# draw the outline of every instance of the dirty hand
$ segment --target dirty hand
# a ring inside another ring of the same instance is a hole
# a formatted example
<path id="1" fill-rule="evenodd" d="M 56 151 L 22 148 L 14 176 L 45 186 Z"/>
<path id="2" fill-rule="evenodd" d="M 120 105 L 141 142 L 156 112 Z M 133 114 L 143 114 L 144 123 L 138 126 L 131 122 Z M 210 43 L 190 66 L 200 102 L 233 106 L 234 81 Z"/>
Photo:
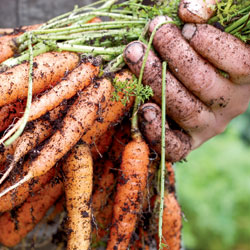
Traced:
<path id="1" fill-rule="evenodd" d="M 159 27 L 153 41 L 153 46 L 159 54 L 160 58 L 151 51 L 148 57 L 143 77 L 144 84 L 150 85 L 154 92 L 154 102 L 161 106 L 161 87 L 162 71 L 161 60 L 167 61 L 169 69 L 166 78 L 166 111 L 174 126 L 166 124 L 166 159 L 172 162 L 182 160 L 192 150 L 198 147 L 210 138 L 224 131 L 228 123 L 236 116 L 242 113 L 247 109 L 250 98 L 250 47 L 231 35 L 206 24 L 185 24 L 181 32 L 172 22 Z M 149 143 L 156 152 L 160 152 L 161 130 L 161 110 L 156 104 L 148 103 L 140 108 L 142 130 Z M 132 42 L 126 48 L 124 52 L 125 61 L 133 73 L 138 77 L 146 48 L 141 42 Z M 167 17 L 159 16 L 152 21 L 148 31 L 152 32 L 157 23 L 167 21 Z M 186 8 L 179 7 L 179 14 L 184 20 Z M 219 70 L 226 72 L 228 77 L 224 76 Z M 189 21 L 192 13 L 188 11 Z"/>

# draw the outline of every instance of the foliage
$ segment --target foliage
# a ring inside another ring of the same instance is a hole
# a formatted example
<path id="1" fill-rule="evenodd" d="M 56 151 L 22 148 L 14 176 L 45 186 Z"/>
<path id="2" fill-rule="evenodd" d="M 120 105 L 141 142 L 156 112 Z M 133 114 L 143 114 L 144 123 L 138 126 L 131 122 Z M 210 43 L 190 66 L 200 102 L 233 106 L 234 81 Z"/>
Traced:
<path id="1" fill-rule="evenodd" d="M 186 219 L 183 230 L 185 246 L 189 249 L 197 249 L 210 250 L 225 249 L 229 250 L 238 249 L 245 250 L 249 249 L 250 240 L 250 217 L 249 213 L 250 209 L 250 204 L 249 200 L 250 192 L 250 167 L 249 154 L 250 148 L 245 145 L 240 139 L 236 130 L 232 125 L 225 133 L 210 140 L 201 147 L 190 154 L 187 163 L 178 164 L 177 169 L 178 191 L 183 213 Z"/>
<path id="2" fill-rule="evenodd" d="M 121 97 L 120 98 L 120 93 L 123 93 L 123 96 L 121 100 L 124 106 L 128 102 L 130 97 L 134 96 L 138 96 L 140 103 L 143 103 L 152 96 L 153 96 L 153 91 L 151 87 L 149 86 L 138 85 L 138 81 L 136 77 L 133 74 L 133 78 L 132 81 L 127 81 L 129 80 L 123 81 L 118 81 L 116 77 L 113 81 L 113 85 L 115 89 L 115 90 L 113 93 L 112 99 L 116 101 L 119 101 Z"/>
<path id="3" fill-rule="evenodd" d="M 222 0 L 217 2 L 217 8 L 215 16 L 210 19 L 209 23 L 214 25 L 232 34 L 245 42 L 249 42 L 250 40 L 250 16 L 249 12 L 250 10 L 249 1 L 243 0 Z"/>

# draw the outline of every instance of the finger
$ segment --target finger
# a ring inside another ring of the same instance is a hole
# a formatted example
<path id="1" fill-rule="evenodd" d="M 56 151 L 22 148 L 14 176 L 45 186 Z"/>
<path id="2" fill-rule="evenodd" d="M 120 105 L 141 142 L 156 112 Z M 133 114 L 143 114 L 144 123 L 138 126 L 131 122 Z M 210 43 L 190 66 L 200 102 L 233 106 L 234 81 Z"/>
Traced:
<path id="1" fill-rule="evenodd" d="M 180 30 L 173 24 L 168 23 L 162 26 L 156 33 L 153 42 L 154 47 L 159 53 L 163 59 L 167 61 L 170 69 L 175 76 L 195 95 L 208 106 L 214 109 L 227 106 L 234 93 L 235 88 L 234 84 L 217 72 L 215 68 L 200 56 L 187 42 L 182 36 Z M 163 21 L 157 17 L 150 25 L 149 30 L 152 31 L 157 23 L 157 20 Z"/>
<path id="2" fill-rule="evenodd" d="M 151 103 L 147 103 L 140 108 L 139 115 L 141 129 L 143 134 L 150 145 L 152 149 L 153 149 L 159 154 L 161 154 L 161 109 L 155 104 Z M 179 161 L 186 157 L 189 152 L 191 148 L 190 137 L 180 131 L 174 130 L 169 129 L 168 123 L 166 126 L 166 131 L 165 138 L 166 136 L 165 147 L 165 152 L 166 160 L 172 162 Z"/>
<path id="3" fill-rule="evenodd" d="M 227 72 L 230 76 L 233 82 L 241 84 L 248 83 L 250 84 L 250 46 L 241 41 L 228 33 L 221 31 L 210 25 L 204 24 L 200 24 L 196 25 L 192 24 L 186 24 L 182 31 L 183 36 L 189 41 L 191 46 L 201 55 L 208 60 L 214 65 L 218 68 Z"/>
<path id="4" fill-rule="evenodd" d="M 216 0 L 181 0 L 180 3 L 179 7 L 178 12 L 179 17 L 185 22 L 190 23 L 206 23 L 207 21 L 214 13 L 216 2 Z"/>
<path id="5" fill-rule="evenodd" d="M 213 113 L 201 102 L 194 96 L 169 72 L 167 72 L 166 77 L 166 112 L 176 123 L 190 134 L 193 131 L 202 130 L 207 128 L 209 123 L 215 119 Z M 149 54 L 144 71 L 143 78 L 143 83 L 149 85 L 153 90 L 154 94 L 153 99 L 161 106 L 162 67 L 161 63 L 158 57 L 150 50 Z M 131 42 L 126 48 L 124 52 L 124 58 L 131 71 L 138 77 L 141 69 L 143 58 L 145 53 L 146 47 L 143 43 L 139 42 Z"/>

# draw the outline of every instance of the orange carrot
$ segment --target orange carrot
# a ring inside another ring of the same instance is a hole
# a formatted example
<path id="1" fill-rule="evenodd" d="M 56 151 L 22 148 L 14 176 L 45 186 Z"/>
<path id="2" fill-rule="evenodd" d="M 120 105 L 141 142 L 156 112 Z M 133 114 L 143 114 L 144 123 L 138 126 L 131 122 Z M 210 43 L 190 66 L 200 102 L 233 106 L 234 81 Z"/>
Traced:
<path id="1" fill-rule="evenodd" d="M 167 175 L 168 181 L 167 185 L 169 192 L 174 193 L 175 193 L 175 174 L 172 164 L 170 162 L 166 162 L 166 169 L 168 174 Z"/>
<path id="2" fill-rule="evenodd" d="M 0 229 L 1 227 L 0 241 L 4 246 L 12 247 L 18 244 L 35 226 L 44 216 L 47 211 L 61 195 L 63 191 L 63 186 L 61 182 L 51 181 L 42 189 L 33 195 L 28 198 L 21 206 L 14 210 L 10 212 L 3 213 L 0 217 Z"/>
<path id="3" fill-rule="evenodd" d="M 93 213 L 95 217 L 96 217 L 106 204 L 109 197 L 112 192 L 113 188 L 114 188 L 115 180 L 114 173 L 113 175 L 112 170 L 114 167 L 113 163 L 109 160 L 105 160 L 101 165 L 102 168 L 103 166 L 103 171 L 102 175 L 98 179 L 97 184 L 95 187 L 95 191 L 93 195 L 92 201 Z"/>
<path id="4" fill-rule="evenodd" d="M 93 168 L 93 164 L 91 154 L 89 149 L 86 144 L 81 144 L 75 146 L 63 165 L 64 178 L 64 182 L 66 198 L 67 216 L 68 214 L 67 225 L 68 237 L 67 248 L 68 250 L 81 249 L 89 249 L 90 245 L 91 229 L 91 222 L 92 216 L 90 203 L 91 201 L 92 190 Z"/>
<path id="5" fill-rule="evenodd" d="M 113 127 L 112 127 L 103 134 L 100 138 L 96 138 L 96 141 L 90 142 L 90 148 L 93 159 L 95 160 L 101 157 L 102 159 L 102 155 L 109 150 L 111 144 L 113 139 L 113 136 L 115 132 L 115 128 Z M 94 122 L 97 123 L 98 123 L 98 121 Z M 81 137 L 84 138 L 84 137 L 85 136 Z M 94 125 L 93 127 L 95 127 Z"/>
<path id="6" fill-rule="evenodd" d="M 12 28 L 0 28 L 0 36 L 4 36 L 9 35 L 14 32 L 14 29 Z"/>
<path id="7" fill-rule="evenodd" d="M 11 57 L 15 54 L 16 48 L 17 50 L 15 43 L 13 39 L 23 33 L 23 32 L 32 30 L 37 29 L 40 25 L 41 24 L 38 24 L 30 26 L 25 26 L 21 28 L 13 29 L 3 30 L 3 35 L 6 31 L 13 34 L 6 35 L 2 37 L 0 37 L 0 63 Z"/>
<path id="8" fill-rule="evenodd" d="M 9 104 L 2 107 L 0 107 L 0 132 L 4 131 L 7 128 L 13 123 L 14 123 L 16 118 L 18 118 L 22 116 L 25 109 L 26 104 L 26 100 L 21 100 L 11 104 Z"/>
<path id="9" fill-rule="evenodd" d="M 93 237 L 92 244 L 92 249 L 96 249 L 94 248 L 97 247 L 103 239 L 107 238 L 107 237 L 109 233 L 109 229 L 112 221 L 113 209 L 114 202 L 112 198 L 114 197 L 109 197 L 109 198 L 106 205 L 103 207 L 101 211 L 100 210 L 96 216 L 95 215 L 95 220 L 96 224 L 92 232 L 92 239 Z"/>
<path id="10" fill-rule="evenodd" d="M 120 250 L 126 250 L 128 246 L 131 236 L 134 230 L 137 219 L 137 215 L 141 209 L 141 201 L 146 184 L 147 180 L 147 167 L 149 163 L 149 149 L 146 143 L 139 137 L 138 137 L 127 144 L 123 152 L 122 157 L 122 163 L 120 168 L 121 172 L 120 179 L 117 186 L 117 193 L 115 198 L 115 202 L 113 211 L 113 215 L 112 226 L 110 232 L 110 238 L 108 243 L 107 250 L 111 250 L 115 249 Z"/>
<path id="11" fill-rule="evenodd" d="M 134 99 L 135 98 L 131 97 L 129 102 L 124 106 L 121 101 L 109 101 L 108 105 L 100 116 L 99 123 L 95 123 L 94 126 L 95 128 L 91 129 L 82 139 L 86 142 L 89 143 L 90 141 L 93 142 L 98 138 L 99 138 L 111 127 L 118 124 L 123 118 L 124 116 L 129 110 L 132 107 Z M 128 71 L 124 71 L 116 75 L 116 78 L 120 81 L 131 80 L 132 78 L 132 74 Z M 120 93 L 120 97 L 122 98 L 122 93 Z"/>
<path id="12" fill-rule="evenodd" d="M 139 233 L 138 237 L 139 237 L 134 243 L 133 241 L 133 245 L 130 248 L 130 250 L 149 250 L 149 242 L 151 241 L 149 241 L 147 232 L 141 227 L 139 227 Z M 169 250 L 171 250 L 170 248 Z"/>
<path id="13" fill-rule="evenodd" d="M 45 174 L 26 183 L 25 183 L 21 186 L 15 190 L 6 194 L 0 198 L 0 213 L 3 212 L 8 211 L 19 205 L 25 201 L 28 197 L 31 194 L 38 191 L 39 190 L 55 175 L 55 168 L 53 168 Z M 9 177 L 4 184 L 0 187 L 0 191 L 1 191 L 9 187 L 10 187 L 13 182 L 13 180 Z M 27 172 L 29 166 L 28 163 L 24 164 L 23 171 L 24 173 Z M 17 174 L 16 173 L 15 178 L 21 178 L 22 176 L 23 175 Z"/>
<path id="14" fill-rule="evenodd" d="M 79 62 L 79 58 L 77 54 L 68 52 L 49 52 L 40 55 L 34 58 L 34 65 L 33 88 L 33 94 L 37 94 L 54 85 L 69 71 L 73 70 Z M 17 99 L 23 99 L 27 97 L 28 87 L 28 81 L 29 63 L 22 63 L 0 74 L 0 106 L 1 106 L 17 101 Z"/>
<path id="15" fill-rule="evenodd" d="M 29 121 L 34 120 L 45 114 L 47 112 L 53 109 L 57 106 L 64 100 L 70 99 L 72 97 L 79 91 L 83 89 L 89 85 L 94 77 L 99 73 L 99 68 L 95 66 L 90 62 L 82 62 L 79 66 L 75 68 L 72 72 L 68 74 L 68 76 L 59 83 L 49 91 L 48 91 L 43 95 L 37 99 L 32 103 L 29 115 Z"/>
<path id="16" fill-rule="evenodd" d="M 103 237 L 108 235 L 109 229 L 110 224 L 111 226 L 112 218 L 113 199 L 112 195 L 114 190 L 116 180 L 113 172 L 114 164 L 108 159 L 94 164 L 95 165 L 94 180 L 94 191 L 92 199 L 92 205 L 93 213 L 95 220 L 95 227 L 93 228 L 92 235 L 93 240 L 92 245 L 92 249 L 97 246 L 98 246 Z M 102 170 L 103 170 L 101 176 L 97 173 Z M 95 168 L 98 167 L 98 169 Z"/>
<path id="17" fill-rule="evenodd" d="M 12 156 L 7 170 L 4 174 L 0 179 L 0 185 L 4 181 L 15 166 L 21 158 L 25 156 L 28 152 L 46 139 L 52 134 L 53 130 L 51 123 L 60 117 L 60 112 L 66 108 L 65 103 L 52 110 L 48 114 L 49 119 L 45 119 L 37 120 L 31 125 L 32 129 L 26 131 L 11 145 L 4 149 L 4 152 L 0 156 L 0 163 L 5 162 L 8 157 Z"/>
<path id="18" fill-rule="evenodd" d="M 113 162 L 118 163 L 120 164 L 122 155 L 122 151 L 123 152 L 126 145 L 130 141 L 131 129 L 130 122 L 126 121 L 124 122 L 126 123 L 122 123 L 117 132 L 115 133 L 113 141 L 110 149 L 108 153 L 109 157 Z"/>
<path id="19" fill-rule="evenodd" d="M 168 193 L 170 194 L 165 194 L 164 198 L 164 202 L 163 221 L 162 230 L 163 236 L 162 243 L 166 244 L 167 246 L 162 249 L 165 250 L 180 250 L 181 248 L 181 236 L 182 220 L 181 209 L 176 198 L 174 193 Z"/>

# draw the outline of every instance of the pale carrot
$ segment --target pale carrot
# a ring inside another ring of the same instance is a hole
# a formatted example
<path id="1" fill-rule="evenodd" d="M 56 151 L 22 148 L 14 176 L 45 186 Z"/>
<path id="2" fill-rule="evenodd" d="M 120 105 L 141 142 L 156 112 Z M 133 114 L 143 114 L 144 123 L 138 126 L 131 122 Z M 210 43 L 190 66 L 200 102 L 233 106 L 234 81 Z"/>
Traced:
<path id="1" fill-rule="evenodd" d="M 63 165 L 65 194 L 66 194 L 67 222 L 67 229 L 68 235 L 67 248 L 68 250 L 83 249 L 89 249 L 91 241 L 91 225 L 92 215 L 90 203 L 91 203 L 93 174 L 93 163 L 90 151 L 86 144 L 79 144 L 74 147 L 71 153 L 67 158 Z"/>

